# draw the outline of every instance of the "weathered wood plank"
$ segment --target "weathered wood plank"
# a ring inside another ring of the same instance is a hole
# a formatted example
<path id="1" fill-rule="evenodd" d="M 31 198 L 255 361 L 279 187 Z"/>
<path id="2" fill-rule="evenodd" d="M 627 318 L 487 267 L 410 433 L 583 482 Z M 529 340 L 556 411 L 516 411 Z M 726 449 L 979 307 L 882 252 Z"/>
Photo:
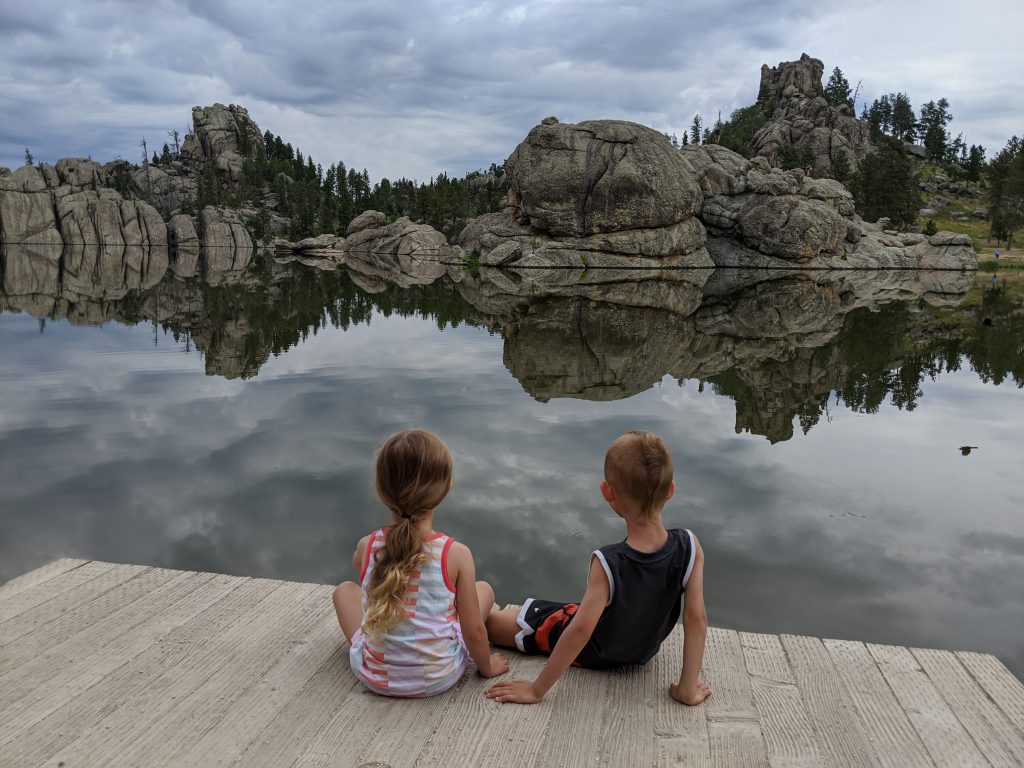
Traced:
<path id="1" fill-rule="evenodd" d="M 361 686 L 350 671 L 348 660 L 348 642 L 340 646 L 329 656 L 302 689 L 295 694 L 268 725 L 247 745 L 234 762 L 247 768 L 280 768 L 293 765 L 301 755 L 324 729 L 325 725 L 350 697 L 354 697 Z M 351 708 L 352 719 L 359 717 L 355 708 Z"/>
<path id="2" fill-rule="evenodd" d="M 330 588 L 314 589 L 306 603 L 308 612 L 300 613 L 284 631 L 290 645 L 263 642 L 258 651 L 221 668 L 199 688 L 184 698 L 176 708 L 177 717 L 161 725 L 154 737 L 159 746 L 150 748 L 144 740 L 135 747 L 133 753 L 158 762 L 163 758 L 178 764 L 209 766 L 227 764 L 247 746 L 274 717 L 295 692 L 300 690 L 337 646 L 341 636 L 336 617 L 330 603 Z M 192 746 L 186 750 L 173 749 L 173 735 L 177 732 L 191 733 Z M 247 686 L 245 680 L 259 675 L 254 683 Z M 208 705 L 210 699 L 218 700 L 215 708 Z M 160 731 L 170 737 L 160 741 Z M 267 668 L 263 674 L 258 673 L 261 667 Z M 268 657 L 273 663 L 268 667 Z"/>
<path id="3" fill-rule="evenodd" d="M 74 695 L 63 695 L 58 691 L 53 692 L 57 700 L 49 713 L 0 747 L 0 765 L 11 764 L 40 765 L 85 733 L 93 733 L 104 718 L 131 701 L 133 696 L 166 671 L 198 661 L 213 638 L 230 634 L 239 623 L 246 622 L 247 631 L 251 632 L 260 601 L 266 598 L 270 582 L 246 579 L 239 582 L 229 579 L 230 590 L 189 620 L 151 642 L 147 636 L 148 647 L 124 663 L 119 655 L 117 667 L 95 680 L 86 679 L 87 687 L 73 689 Z"/>
<path id="4" fill-rule="evenodd" d="M 953 652 L 940 650 L 910 649 L 912 653 L 940 694 L 985 756 L 993 766 L 1009 768 L 1024 765 L 1024 737 L 1009 721 L 999 708 L 981 688 Z"/>
<path id="5" fill-rule="evenodd" d="M 704 705 L 692 708 L 672 702 L 667 686 L 677 679 L 682 656 L 682 627 L 678 627 L 647 667 L 603 672 L 571 669 L 539 707 L 501 705 L 482 696 L 491 682 L 470 673 L 454 690 L 429 700 L 393 700 L 366 692 L 355 680 L 328 598 L 331 587 L 81 561 L 63 561 L 24 575 L 0 588 L 0 716 L 0 766 L 82 765 L 347 766 L 381 764 L 399 768 L 440 764 L 608 765 L 765 766 L 792 768 L 815 765 L 943 766 L 1024 764 L 1024 687 L 993 656 L 866 645 L 856 642 L 709 630 L 703 674 L 715 693 Z M 547 659 L 510 653 L 511 676 L 533 678 Z"/>
<path id="6" fill-rule="evenodd" d="M 0 626 L 30 610 L 64 594 L 69 590 L 87 582 L 112 569 L 115 564 L 93 561 L 89 561 L 77 567 L 56 575 L 17 593 L 0 603 Z"/>
<path id="7" fill-rule="evenodd" d="M 740 640 L 746 667 L 751 677 L 753 699 L 760 716 L 760 725 L 765 741 L 768 763 L 773 768 L 808 768 L 821 765 L 822 761 L 815 742 L 813 725 L 805 709 L 804 703 L 778 636 L 741 632 Z"/>
<path id="8" fill-rule="evenodd" d="M 746 669 L 750 676 L 782 683 L 796 684 L 796 680 L 778 636 L 758 633 L 744 632 L 739 632 L 739 637 Z"/>
<path id="9" fill-rule="evenodd" d="M 140 604 L 135 600 L 127 600 L 122 607 L 79 632 L 66 636 L 53 632 L 56 623 L 51 623 L 23 637 L 3 651 L 11 666 L 0 678 L 0 709 L 9 714 L 11 706 L 24 696 L 48 688 L 53 678 L 61 678 L 55 682 L 66 690 L 74 678 L 74 673 L 85 669 L 82 663 L 89 660 L 99 650 L 111 651 L 110 645 L 120 636 L 158 611 L 166 611 L 174 601 L 193 591 L 201 584 L 209 580 L 210 576 L 155 569 L 124 585 L 146 591 L 137 597 L 148 602 Z M 175 574 L 168 581 L 166 574 Z M 99 667 L 95 663 L 90 671 Z"/>
<path id="10" fill-rule="evenodd" d="M 827 640 L 823 641 L 846 691 L 855 705 L 862 728 L 875 750 L 880 765 L 886 768 L 912 768 L 918 766 L 929 768 L 934 765 L 919 737 L 864 644 L 859 641 Z"/>
<path id="11" fill-rule="evenodd" d="M 65 597 L 51 599 L 34 610 L 25 612 L 15 619 L 0 626 L 0 641 L 4 646 L 4 658 L 13 666 L 42 655 L 53 645 L 62 643 L 159 586 L 163 582 L 173 577 L 174 572 L 137 566 L 118 566 L 100 577 L 69 591 Z"/>
<path id="12" fill-rule="evenodd" d="M 485 765 L 482 755 L 488 734 L 496 722 L 507 722 L 513 714 L 526 715 L 525 711 L 511 712 L 522 708 L 497 702 L 486 697 L 484 692 L 495 681 L 482 678 L 474 672 L 466 675 L 450 698 L 450 705 L 442 712 L 446 721 L 460 724 L 458 728 L 435 729 L 428 742 L 423 747 L 417 762 L 424 765 L 440 765 L 457 755 L 467 765 Z M 510 651 L 508 655 L 510 663 L 510 676 L 514 676 L 522 657 Z"/>
<path id="13" fill-rule="evenodd" d="M 541 746 L 539 735 L 543 733 L 551 716 L 552 708 L 542 705 L 524 707 L 517 705 L 504 704 L 492 708 L 490 722 L 479 745 L 477 761 L 481 765 L 532 765 L 537 759 Z M 399 768 L 412 768 L 414 762 L 409 754 L 402 756 L 394 743 L 378 737 L 359 756 L 360 763 L 389 765 Z M 515 678 L 534 679 L 546 663 L 546 657 L 528 657 L 511 650 L 500 650 L 510 662 L 510 670 L 505 676 L 484 681 L 484 690 L 499 680 Z M 424 746 L 431 735 L 428 731 L 421 740 Z M 442 724 L 447 716 L 442 715 Z M 430 730 L 436 730 L 437 724 Z M 489 705 L 495 703 L 488 700 Z M 387 732 L 387 726 L 382 732 Z"/>
<path id="14" fill-rule="evenodd" d="M 108 763 L 117 760 L 130 765 L 150 765 L 171 764 L 176 751 L 181 750 L 180 734 L 189 734 L 190 739 L 199 739 L 218 721 L 224 710 L 268 668 L 295 639 L 299 639 L 330 605 L 323 593 L 326 587 L 288 582 L 270 582 L 266 599 L 245 620 L 236 622 L 231 631 L 212 639 L 177 666 L 163 669 L 163 673 L 142 686 L 134 686 L 129 696 L 93 730 L 58 752 L 54 759 L 67 764 Z"/>
<path id="15" fill-rule="evenodd" d="M 682 626 L 678 625 L 663 644 L 658 654 L 651 663 L 655 665 L 656 688 L 655 692 L 654 725 L 658 766 L 687 766 L 691 768 L 710 768 L 710 747 L 705 714 L 708 703 L 693 707 L 682 705 L 672 699 L 669 690 L 670 685 L 678 681 L 682 664 L 684 635 Z"/>
<path id="16" fill-rule="evenodd" d="M 41 684 L 33 687 L 31 676 L 17 681 L 17 690 L 0 708 L 0 744 L 5 744 L 17 734 L 41 720 L 90 687 L 126 664 L 176 626 L 187 622 L 238 586 L 238 579 L 186 572 L 163 592 L 155 590 L 152 603 L 136 603 L 123 614 L 124 631 L 110 636 L 107 642 L 98 642 L 94 647 L 84 646 L 80 656 L 74 648 L 62 653 L 58 650 L 39 660 L 44 666 L 48 660 L 58 670 Z M 140 612 L 141 607 L 153 608 L 151 612 Z M 7 685 L 0 692 L 7 694 Z"/>
<path id="17" fill-rule="evenodd" d="M 743 766 L 768 766 L 767 750 L 754 702 L 750 680 L 747 674 L 738 632 L 710 627 L 707 633 L 704 661 L 705 680 L 714 691 L 705 709 L 709 739 L 711 764 L 716 767 Z"/>
<path id="18" fill-rule="evenodd" d="M 956 652 L 957 657 L 973 676 L 978 683 L 999 706 L 1002 711 L 1018 730 L 1024 733 L 1024 684 L 1012 675 L 1009 671 L 998 659 L 991 655 L 971 652 Z"/>
<path id="19" fill-rule="evenodd" d="M 610 694 L 610 677 L 604 673 L 570 667 L 540 705 L 551 709 L 547 727 L 540 741 L 541 746 L 534 765 L 538 768 L 590 765 L 595 763 L 603 725 L 602 718 L 595 716 L 595 702 L 605 702 Z"/>
<path id="20" fill-rule="evenodd" d="M 988 762 L 909 651 L 902 647 L 867 644 L 867 648 L 920 737 L 936 766 L 989 766 Z"/>
<path id="21" fill-rule="evenodd" d="M 0 602 L 32 588 L 50 579 L 84 565 L 90 561 L 73 558 L 63 558 L 51 562 L 14 578 L 0 585 Z"/>
<path id="22" fill-rule="evenodd" d="M 657 752 L 654 735 L 654 716 L 655 696 L 659 696 L 655 666 L 649 663 L 643 666 L 631 666 L 612 670 L 602 673 L 610 676 L 608 695 L 603 708 L 603 723 L 599 765 L 615 768 L 626 764 L 646 766 L 655 765 Z"/>
<path id="23" fill-rule="evenodd" d="M 430 736 L 446 722 L 456 722 L 448 719 L 448 713 L 463 694 L 466 685 L 474 681 L 485 682 L 471 669 L 456 686 L 444 693 L 424 699 L 403 699 L 380 696 L 357 684 L 332 716 L 307 744 L 295 764 L 296 768 L 329 768 L 333 766 L 346 767 L 374 762 L 362 755 L 375 753 L 387 755 L 394 761 L 393 768 L 416 765 L 418 756 L 424 750 Z M 355 681 L 346 657 L 344 664 L 348 677 Z"/>
<path id="24" fill-rule="evenodd" d="M 815 739 L 820 754 L 828 764 L 851 766 L 878 766 L 876 752 L 871 747 L 860 726 L 853 703 L 839 682 L 837 672 L 821 640 L 805 636 L 782 635 L 781 639 L 807 710 L 815 729 Z"/>

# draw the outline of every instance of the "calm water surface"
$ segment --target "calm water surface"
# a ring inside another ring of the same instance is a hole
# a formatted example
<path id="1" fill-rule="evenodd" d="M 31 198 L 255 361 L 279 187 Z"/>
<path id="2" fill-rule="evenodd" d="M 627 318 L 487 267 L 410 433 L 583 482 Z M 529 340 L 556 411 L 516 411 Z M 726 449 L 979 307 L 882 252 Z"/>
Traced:
<path id="1" fill-rule="evenodd" d="M 650 290 L 640 302 L 605 288 L 574 296 L 537 294 L 512 302 L 447 278 L 405 289 L 391 282 L 291 265 L 264 264 L 219 285 L 168 278 L 155 287 L 90 298 L 45 286 L 0 298 L 0 581 L 63 555 L 323 583 L 348 578 L 355 541 L 385 519 L 371 489 L 372 453 L 384 435 L 416 425 L 442 434 L 455 456 L 457 486 L 438 512 L 436 525 L 473 548 L 481 577 L 493 582 L 501 602 L 580 596 L 591 549 L 622 537 L 624 529 L 597 492 L 607 443 L 626 429 L 643 426 L 664 435 L 675 457 L 679 492 L 665 509 L 666 524 L 693 528 L 705 547 L 707 603 L 713 625 L 992 652 L 1024 675 L 1024 287 L 1011 277 L 967 279 L 962 290 L 878 292 L 783 278 L 716 288 L 717 276 L 681 291 Z M 883 274 L 865 280 L 874 286 L 893 279 Z"/>

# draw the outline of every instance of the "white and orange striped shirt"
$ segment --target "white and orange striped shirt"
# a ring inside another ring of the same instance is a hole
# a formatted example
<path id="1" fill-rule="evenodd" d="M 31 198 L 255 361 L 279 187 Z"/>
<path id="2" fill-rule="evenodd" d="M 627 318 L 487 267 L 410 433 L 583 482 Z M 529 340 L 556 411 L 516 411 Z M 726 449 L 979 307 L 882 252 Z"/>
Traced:
<path id="1" fill-rule="evenodd" d="M 463 642 L 454 600 L 455 586 L 448 577 L 447 558 L 453 539 L 442 533 L 436 533 L 422 543 L 427 562 L 412 572 L 406 594 L 406 618 L 378 641 L 358 629 L 350 648 L 350 663 L 354 672 L 368 689 L 383 695 L 405 697 L 422 697 L 438 694 L 454 686 L 469 667 L 469 655 Z M 377 529 L 370 536 L 360 578 L 363 610 L 365 615 L 368 588 L 378 552 L 385 545 L 386 529 Z"/>

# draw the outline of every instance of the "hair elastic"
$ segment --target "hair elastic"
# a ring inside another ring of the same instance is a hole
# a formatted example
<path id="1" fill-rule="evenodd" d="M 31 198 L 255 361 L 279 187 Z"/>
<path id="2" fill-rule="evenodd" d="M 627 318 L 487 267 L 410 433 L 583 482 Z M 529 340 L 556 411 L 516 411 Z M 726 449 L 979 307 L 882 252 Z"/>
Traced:
<path id="1" fill-rule="evenodd" d="M 403 510 L 400 514 L 401 517 L 405 519 L 411 520 L 412 518 L 412 514 L 408 512 L 404 511 Z"/>

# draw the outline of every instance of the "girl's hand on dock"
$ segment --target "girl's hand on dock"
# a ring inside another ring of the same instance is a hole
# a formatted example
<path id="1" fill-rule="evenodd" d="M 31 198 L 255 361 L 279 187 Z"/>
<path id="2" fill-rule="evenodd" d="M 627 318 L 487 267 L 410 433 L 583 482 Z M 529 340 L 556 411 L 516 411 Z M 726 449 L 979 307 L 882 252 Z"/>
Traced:
<path id="1" fill-rule="evenodd" d="M 509 664 L 502 654 L 495 652 L 490 654 L 490 668 L 489 673 L 485 673 L 483 670 L 479 670 L 482 677 L 487 678 L 492 678 L 507 673 L 509 669 Z"/>
<path id="2" fill-rule="evenodd" d="M 676 701 L 689 706 L 694 706 L 701 703 L 711 695 L 711 689 L 705 682 L 698 681 L 695 688 L 691 690 L 686 690 L 677 683 L 671 684 L 670 689 L 671 697 Z"/>
<path id="3" fill-rule="evenodd" d="M 543 699 L 543 695 L 538 693 L 532 682 L 521 680 L 512 680 L 498 683 L 486 690 L 486 696 L 499 702 L 530 704 L 538 703 Z"/>

